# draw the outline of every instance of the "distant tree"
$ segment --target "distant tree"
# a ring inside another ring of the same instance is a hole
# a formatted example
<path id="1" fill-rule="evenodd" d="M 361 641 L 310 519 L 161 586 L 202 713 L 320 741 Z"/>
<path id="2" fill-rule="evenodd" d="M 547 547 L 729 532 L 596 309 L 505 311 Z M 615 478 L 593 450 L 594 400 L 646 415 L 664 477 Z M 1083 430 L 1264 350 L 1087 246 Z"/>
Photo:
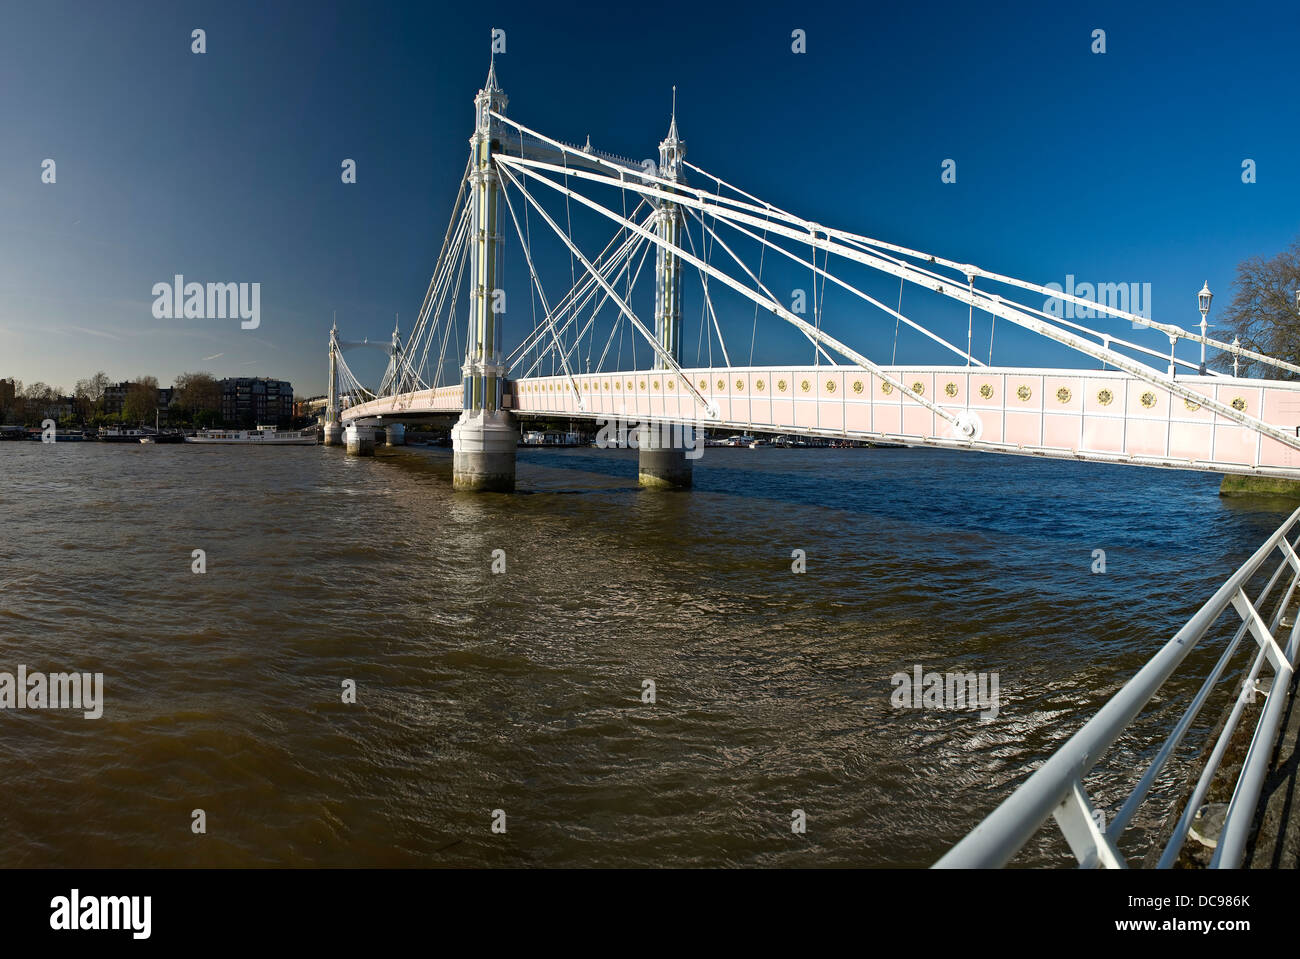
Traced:
<path id="1" fill-rule="evenodd" d="M 79 408 L 84 408 L 83 416 L 89 417 L 101 407 L 109 381 L 107 375 L 101 371 L 86 379 L 78 380 L 74 389 L 73 397 L 77 401 Z"/>
<path id="2" fill-rule="evenodd" d="M 38 425 L 46 416 L 47 408 L 51 406 L 57 398 L 60 390 L 43 382 L 38 381 L 29 385 L 22 390 L 21 397 L 22 409 L 21 416 L 25 425 L 33 426 Z"/>
<path id="3" fill-rule="evenodd" d="M 1296 292 L 1300 287 L 1300 237 L 1289 248 L 1270 258 L 1259 256 L 1249 258 L 1238 265 L 1232 301 L 1224 311 L 1218 329 L 1219 338 L 1231 341 L 1234 336 L 1239 337 L 1242 347 L 1300 365 L 1300 313 L 1297 309 Z M 1213 357 L 1213 365 L 1226 370 L 1232 370 L 1233 356 L 1230 352 L 1220 352 Z M 1239 368 L 1242 376 L 1256 369 L 1263 370 L 1263 365 L 1241 357 Z M 1267 366 L 1268 376 L 1275 378 L 1299 378 L 1294 373 Z"/>
<path id="4" fill-rule="evenodd" d="M 74 388 L 73 398 L 76 415 L 83 421 L 89 420 L 95 412 L 96 400 L 93 395 L 94 387 L 90 379 L 78 380 Z"/>
<path id="5" fill-rule="evenodd" d="M 87 380 L 87 396 L 95 412 L 102 411 L 106 391 L 111 382 L 104 371 L 99 371 Z"/>
<path id="6" fill-rule="evenodd" d="M 150 376 L 142 376 L 132 383 L 125 398 L 122 412 L 124 421 L 135 424 L 148 424 L 153 422 L 158 408 L 158 389 L 157 378 Z"/>
<path id="7" fill-rule="evenodd" d="M 173 404 L 185 412 L 187 418 L 196 423 L 199 414 L 206 411 L 219 415 L 222 395 L 220 383 L 210 374 L 205 372 L 185 372 L 176 377 Z"/>

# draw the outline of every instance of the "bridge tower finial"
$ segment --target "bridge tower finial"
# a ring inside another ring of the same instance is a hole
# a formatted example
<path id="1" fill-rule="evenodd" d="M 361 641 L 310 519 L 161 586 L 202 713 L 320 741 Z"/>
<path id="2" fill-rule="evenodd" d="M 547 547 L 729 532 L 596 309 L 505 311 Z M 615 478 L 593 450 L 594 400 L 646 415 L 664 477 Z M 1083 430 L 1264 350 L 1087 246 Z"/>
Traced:
<path id="1" fill-rule="evenodd" d="M 508 100 L 499 83 L 495 71 L 495 57 L 493 53 L 487 77 L 483 86 L 475 97 L 476 115 L 476 134 L 487 134 L 492 126 L 490 112 L 504 113 Z"/>
<path id="2" fill-rule="evenodd" d="M 679 177 L 681 164 L 686 152 L 685 143 L 680 137 L 676 122 L 676 89 L 675 84 L 672 89 L 672 110 L 669 130 L 666 138 L 660 144 L 660 174 L 673 180 Z"/>

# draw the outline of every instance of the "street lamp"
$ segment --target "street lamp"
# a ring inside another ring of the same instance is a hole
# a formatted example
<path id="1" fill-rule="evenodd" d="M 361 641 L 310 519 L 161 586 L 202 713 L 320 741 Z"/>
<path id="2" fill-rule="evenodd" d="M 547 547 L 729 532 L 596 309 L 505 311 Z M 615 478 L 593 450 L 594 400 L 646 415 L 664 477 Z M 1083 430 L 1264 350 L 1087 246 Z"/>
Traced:
<path id="1" fill-rule="evenodd" d="M 1207 332 L 1207 317 L 1213 296 L 1208 287 L 1208 281 L 1206 281 L 1198 295 L 1199 310 L 1202 316 L 1201 325 L 1201 356 L 1199 373 L 1204 376 L 1206 372 L 1205 353 L 1205 340 Z"/>
<path id="2" fill-rule="evenodd" d="M 1234 350 L 1233 363 L 1234 371 L 1233 375 L 1235 379 L 1238 375 L 1239 353 L 1240 342 L 1239 337 L 1235 336 L 1232 345 Z"/>

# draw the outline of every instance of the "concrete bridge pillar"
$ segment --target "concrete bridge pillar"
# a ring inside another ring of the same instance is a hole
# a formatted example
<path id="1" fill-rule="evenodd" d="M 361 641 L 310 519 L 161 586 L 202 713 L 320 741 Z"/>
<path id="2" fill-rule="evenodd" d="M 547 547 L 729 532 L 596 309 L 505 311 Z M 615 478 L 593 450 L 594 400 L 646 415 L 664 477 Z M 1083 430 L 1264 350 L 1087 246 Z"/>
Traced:
<path id="1" fill-rule="evenodd" d="M 652 428 L 642 431 L 638 440 L 639 446 L 638 483 L 642 488 L 657 489 L 689 489 L 692 484 L 692 466 L 682 445 L 671 442 L 671 436 L 666 437 L 657 430 Z"/>
<path id="2" fill-rule="evenodd" d="M 348 426 L 344 432 L 345 436 L 347 453 L 352 455 L 373 456 L 375 451 L 375 432 L 373 427 L 353 424 Z"/>
<path id="3" fill-rule="evenodd" d="M 344 442 L 344 428 L 340 422 L 326 422 L 323 427 L 323 442 L 325 446 L 341 446 Z"/>
<path id="4" fill-rule="evenodd" d="M 386 445 L 392 447 L 405 445 L 405 428 L 404 424 L 398 423 L 388 424 L 385 430 Z"/>
<path id="5" fill-rule="evenodd" d="M 516 448 L 519 435 L 515 420 L 510 414 L 499 410 L 491 411 L 481 410 L 465 410 L 451 432 L 453 449 L 453 489 L 466 491 L 511 492 L 515 487 Z"/>

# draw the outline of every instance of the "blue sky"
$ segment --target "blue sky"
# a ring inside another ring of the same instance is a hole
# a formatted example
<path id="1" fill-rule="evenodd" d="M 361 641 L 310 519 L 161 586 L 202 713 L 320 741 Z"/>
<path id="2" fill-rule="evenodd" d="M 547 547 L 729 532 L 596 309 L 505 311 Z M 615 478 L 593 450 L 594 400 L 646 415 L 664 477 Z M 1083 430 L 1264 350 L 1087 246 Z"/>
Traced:
<path id="1" fill-rule="evenodd" d="M 809 218 L 1038 282 L 1150 282 L 1156 319 L 1192 326 L 1203 280 L 1226 306 L 1238 261 L 1280 251 L 1300 233 L 1300 130 L 1295 111 L 1300 12 L 1240 3 L 1210 9 L 1140 10 L 1137 5 L 680 4 L 668 18 L 639 3 L 603 9 L 598 17 L 538 4 L 175 3 L 9 3 L 0 10 L 0 375 L 66 387 L 101 368 L 116 380 L 150 372 L 166 384 L 182 370 L 289 378 L 301 395 L 324 390 L 327 332 L 335 310 L 346 338 L 386 337 L 398 312 L 406 330 L 422 302 L 467 154 L 474 94 L 486 76 L 491 28 L 506 30 L 507 50 L 496 63 L 512 117 L 547 134 L 637 158 L 653 156 L 666 130 L 673 83 L 689 160 L 774 203 Z M 261 328 L 245 332 L 235 320 L 155 320 L 151 287 L 179 273 L 191 280 L 260 282 Z M 889 361 L 894 321 L 834 300 L 828 327 L 876 360 Z M 995 362 L 1010 365 L 1083 363 L 1034 338 L 999 329 Z M 754 347 L 755 362 L 811 362 L 811 349 L 761 325 Z M 748 359 L 752 307 L 736 300 L 722 307 L 732 351 Z M 967 318 L 905 294 L 905 311 L 958 338 Z M 899 362 L 949 362 L 918 335 L 901 337 Z M 568 257 L 539 253 L 550 298 L 563 293 Z M 685 338 L 693 362 L 699 295 L 687 288 Z M 527 309 L 511 309 L 508 344 L 532 328 Z M 358 183 L 341 184 L 340 162 L 357 160 Z M 207 31 L 207 53 L 190 53 L 193 28 Z M 1106 30 L 1106 54 L 1089 52 L 1094 28 Z M 943 159 L 957 161 L 957 183 L 940 182 Z M 1258 183 L 1241 183 L 1244 158 L 1256 160 Z M 41 183 L 43 159 L 57 161 L 57 183 Z M 805 29 L 807 53 L 792 54 L 790 34 Z M 507 252 L 507 276 L 522 277 L 520 257 Z M 897 282 L 870 286 L 892 302 Z M 380 357 L 354 362 L 363 378 Z M 1145 332 L 1143 342 L 1162 349 L 1165 337 Z"/>

